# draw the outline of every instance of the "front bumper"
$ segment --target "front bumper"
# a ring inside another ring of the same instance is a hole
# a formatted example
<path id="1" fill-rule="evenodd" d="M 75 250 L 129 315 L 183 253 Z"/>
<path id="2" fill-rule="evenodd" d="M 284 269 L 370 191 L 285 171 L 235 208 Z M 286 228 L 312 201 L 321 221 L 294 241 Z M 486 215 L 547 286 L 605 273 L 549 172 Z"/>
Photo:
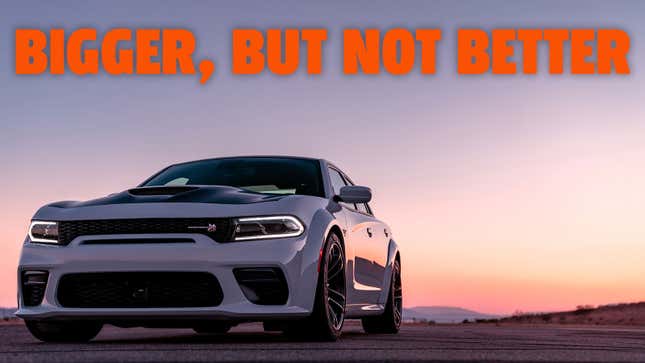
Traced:
<path id="1" fill-rule="evenodd" d="M 105 239 L 143 238 L 147 239 L 176 237 L 194 239 L 194 243 L 103 244 L 99 245 L 84 244 L 84 237 L 78 237 L 67 246 L 54 246 L 35 244 L 28 241 L 24 244 L 19 266 L 19 275 L 25 270 L 46 270 L 49 274 L 42 304 L 36 306 L 25 306 L 19 287 L 19 309 L 15 315 L 25 319 L 91 318 L 108 320 L 131 319 L 188 319 L 193 318 L 247 320 L 262 320 L 305 317 L 311 314 L 316 287 L 318 247 L 306 244 L 307 234 L 294 238 L 228 243 L 218 243 L 203 235 L 190 234 L 158 235 L 109 235 Z M 223 291 L 223 300 L 218 306 L 191 308 L 68 308 L 61 306 L 57 298 L 57 289 L 60 278 L 65 274 L 95 272 L 151 272 L 156 271 L 209 272 L 216 277 Z M 272 267 L 282 269 L 289 289 L 289 297 L 285 305 L 258 305 L 249 301 L 244 294 L 233 273 L 233 269 L 245 267 Z"/>

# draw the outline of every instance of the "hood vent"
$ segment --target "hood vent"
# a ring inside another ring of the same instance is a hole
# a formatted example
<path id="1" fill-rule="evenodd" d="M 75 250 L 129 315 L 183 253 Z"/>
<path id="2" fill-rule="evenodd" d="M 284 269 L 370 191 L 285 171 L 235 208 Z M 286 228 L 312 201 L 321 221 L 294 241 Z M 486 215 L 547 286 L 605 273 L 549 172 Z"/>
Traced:
<path id="1" fill-rule="evenodd" d="M 153 196 L 170 195 L 174 195 L 199 189 L 198 187 L 178 186 L 163 186 L 159 187 L 146 187 L 136 188 L 128 190 L 131 195 L 140 196 Z"/>

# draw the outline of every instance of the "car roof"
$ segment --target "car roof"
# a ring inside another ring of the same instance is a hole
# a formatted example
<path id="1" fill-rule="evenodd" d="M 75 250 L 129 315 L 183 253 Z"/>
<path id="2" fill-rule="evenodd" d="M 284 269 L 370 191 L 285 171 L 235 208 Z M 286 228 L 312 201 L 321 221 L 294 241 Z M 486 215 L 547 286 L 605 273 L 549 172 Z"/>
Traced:
<path id="1" fill-rule="evenodd" d="M 187 161 L 181 162 L 170 165 L 172 166 L 204 161 L 217 160 L 233 159 L 240 158 L 267 158 L 290 159 L 297 159 L 304 160 L 323 161 L 330 163 L 323 159 L 318 158 L 297 156 L 281 155 L 241 155 L 237 156 L 230 156 L 209 158 Z"/>

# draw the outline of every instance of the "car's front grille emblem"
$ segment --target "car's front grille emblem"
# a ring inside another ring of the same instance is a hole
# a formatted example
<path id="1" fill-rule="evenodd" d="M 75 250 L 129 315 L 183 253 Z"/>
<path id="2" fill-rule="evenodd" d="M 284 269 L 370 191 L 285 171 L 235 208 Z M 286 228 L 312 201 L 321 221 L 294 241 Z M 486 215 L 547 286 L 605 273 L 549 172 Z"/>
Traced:
<path id="1" fill-rule="evenodd" d="M 217 227 L 216 224 L 209 224 L 206 226 L 188 226 L 188 229 L 192 229 L 205 230 L 210 233 L 213 233 L 217 231 Z"/>

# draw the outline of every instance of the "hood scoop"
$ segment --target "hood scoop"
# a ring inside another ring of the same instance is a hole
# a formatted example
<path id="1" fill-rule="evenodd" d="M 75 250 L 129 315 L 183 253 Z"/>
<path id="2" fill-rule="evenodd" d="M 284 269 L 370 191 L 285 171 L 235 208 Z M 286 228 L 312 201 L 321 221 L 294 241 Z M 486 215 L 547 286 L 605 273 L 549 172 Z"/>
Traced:
<path id="1" fill-rule="evenodd" d="M 170 196 L 199 189 L 198 187 L 182 186 L 160 186 L 158 187 L 144 187 L 129 189 L 128 193 L 135 196 Z"/>

